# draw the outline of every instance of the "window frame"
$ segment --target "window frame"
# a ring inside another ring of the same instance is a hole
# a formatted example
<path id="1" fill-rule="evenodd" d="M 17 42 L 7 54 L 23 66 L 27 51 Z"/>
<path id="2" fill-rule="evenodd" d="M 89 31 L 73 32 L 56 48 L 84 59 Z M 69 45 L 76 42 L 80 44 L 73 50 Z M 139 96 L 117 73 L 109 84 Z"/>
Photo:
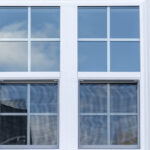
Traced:
<path id="1" fill-rule="evenodd" d="M 60 20 L 60 47 L 61 51 L 60 60 L 60 72 L 0 72 L 0 80 L 37 80 L 59 80 L 60 84 L 60 93 L 59 97 L 60 107 L 60 113 L 59 117 L 60 121 L 59 131 L 60 131 L 59 141 L 60 141 L 58 150 L 82 150 L 78 148 L 78 99 L 78 80 L 139 80 L 140 88 L 140 98 L 141 102 L 140 109 L 141 113 L 140 114 L 140 127 L 141 143 L 140 147 L 135 150 L 150 150 L 149 138 L 150 140 L 150 130 L 148 125 L 149 121 L 149 115 L 150 111 L 149 108 L 150 104 L 148 101 L 150 96 L 147 88 L 150 84 L 145 81 L 149 81 L 148 74 L 148 66 L 146 65 L 149 61 L 148 56 L 148 45 L 147 25 L 143 23 L 147 21 L 147 12 L 148 8 L 146 0 L 97 0 L 44 0 L 44 2 L 41 0 L 6 0 L 4 1 L 0 1 L 0 6 L 59 6 L 61 11 Z M 139 73 L 127 72 L 123 73 L 119 72 L 111 72 L 107 73 L 103 72 L 78 72 L 77 69 L 77 7 L 80 6 L 139 6 L 140 10 L 140 34 L 141 46 L 140 44 L 141 52 L 141 63 L 141 72 Z M 4 146 L 0 146 L 0 149 L 5 150 Z M 70 106 L 70 107 L 66 109 L 66 104 Z M 72 101 L 65 100 L 70 98 Z M 24 147 L 22 147 L 22 150 L 27 149 Z M 87 150 L 95 150 L 93 149 L 84 149 Z M 34 148 L 39 150 L 41 148 Z M 12 150 L 11 148 L 9 149 L 6 150 Z M 123 149 L 126 150 L 131 150 L 129 149 Z M 104 148 L 100 150 L 105 150 Z"/>

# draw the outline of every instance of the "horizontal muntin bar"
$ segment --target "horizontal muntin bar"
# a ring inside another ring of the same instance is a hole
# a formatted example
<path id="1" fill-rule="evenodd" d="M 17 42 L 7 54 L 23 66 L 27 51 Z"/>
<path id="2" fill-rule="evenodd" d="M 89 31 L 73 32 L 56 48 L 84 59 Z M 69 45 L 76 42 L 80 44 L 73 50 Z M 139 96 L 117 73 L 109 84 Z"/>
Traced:
<path id="1" fill-rule="evenodd" d="M 125 115 L 129 116 L 133 115 L 134 115 L 134 116 L 139 114 L 137 113 L 80 113 L 81 116 L 89 116 L 102 115 L 106 115 L 119 116 L 125 116 Z"/>
<path id="2" fill-rule="evenodd" d="M 57 116 L 59 114 L 57 113 L 29 113 L 30 116 Z"/>
<path id="3" fill-rule="evenodd" d="M 60 38 L 30 38 L 32 39 L 24 38 L 0 38 L 0 42 L 28 42 L 30 40 L 32 42 L 37 42 L 35 41 L 40 42 L 44 41 L 47 42 L 45 41 L 59 42 L 60 40 Z"/>
<path id="4" fill-rule="evenodd" d="M 12 112 L 8 113 L 0 113 L 0 116 L 27 116 L 29 114 L 31 116 L 55 116 L 59 114 L 57 113 L 20 113 L 22 112 L 15 113 Z"/>
<path id="5" fill-rule="evenodd" d="M 130 115 L 129 116 L 133 115 L 134 116 L 139 114 L 137 113 L 110 113 L 110 115 L 115 116 L 121 116 L 128 115 L 126 116 Z"/>
<path id="6" fill-rule="evenodd" d="M 90 116 L 101 115 L 105 115 L 105 116 L 109 114 L 105 113 L 80 113 L 81 116 Z"/>
<path id="7" fill-rule="evenodd" d="M 28 38 L 0 38 L 0 42 L 27 42 L 28 40 Z"/>
<path id="8" fill-rule="evenodd" d="M 93 41 L 93 42 L 102 41 L 106 41 L 104 42 L 108 41 L 112 42 L 110 41 L 114 42 L 112 41 L 121 42 L 119 41 L 128 42 L 132 41 L 130 42 L 135 41 L 140 41 L 140 39 L 138 38 L 109 38 L 111 39 L 107 38 L 78 38 L 79 43 L 80 42 L 84 41 L 82 42 L 86 42 L 90 41 L 88 42 Z"/>
<path id="9" fill-rule="evenodd" d="M 78 39 L 79 43 L 81 41 L 85 42 L 84 41 L 86 42 L 91 41 L 95 41 L 93 42 L 98 41 L 107 41 L 107 38 L 80 38 Z"/>
<path id="10" fill-rule="evenodd" d="M 110 38 L 110 42 L 113 41 L 121 41 L 125 42 L 125 41 L 129 42 L 132 41 L 130 42 L 135 41 L 140 41 L 140 39 L 138 38 Z"/>
<path id="11" fill-rule="evenodd" d="M 60 40 L 60 38 L 31 38 L 31 42 L 37 42 L 40 41 L 38 42 L 46 41 L 59 42 Z"/>
<path id="12" fill-rule="evenodd" d="M 20 113 L 22 112 L 16 113 L 11 112 L 9 113 L 0 113 L 0 116 L 27 116 L 27 113 Z"/>

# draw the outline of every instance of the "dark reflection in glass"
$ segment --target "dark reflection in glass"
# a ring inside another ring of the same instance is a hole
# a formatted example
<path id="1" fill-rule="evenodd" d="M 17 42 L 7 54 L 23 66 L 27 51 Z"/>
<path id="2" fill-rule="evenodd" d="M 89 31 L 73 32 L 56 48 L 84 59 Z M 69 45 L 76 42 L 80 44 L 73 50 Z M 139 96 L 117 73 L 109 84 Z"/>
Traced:
<path id="1" fill-rule="evenodd" d="M 103 145 L 107 144 L 107 117 L 105 116 L 80 116 L 80 134 L 79 132 L 80 138 L 80 145 Z"/>
<path id="2" fill-rule="evenodd" d="M 26 7 L 0 7 L 0 38 L 23 38 L 27 37 L 27 24 L 28 26 L 27 19 L 28 21 L 27 16 L 28 16 L 27 9 Z"/>
<path id="3" fill-rule="evenodd" d="M 106 7 L 79 7 L 78 14 L 78 29 L 79 27 L 78 33 L 78 37 L 81 38 L 106 38 L 107 34 L 107 11 Z"/>
<path id="4" fill-rule="evenodd" d="M 31 70 L 34 71 L 59 71 L 60 61 L 60 47 L 59 42 L 32 42 L 31 55 Z"/>
<path id="5" fill-rule="evenodd" d="M 60 11 L 59 7 L 32 7 L 31 12 L 31 33 L 33 38 L 59 38 L 60 34 Z M 39 20 L 40 18 L 40 22 Z"/>
<path id="6" fill-rule="evenodd" d="M 54 83 L 55 84 L 50 83 L 52 84 L 31 84 L 31 98 L 30 103 L 31 101 L 30 108 L 31 112 L 38 113 L 49 112 L 56 113 L 57 111 L 57 103 L 58 89 L 58 85 Z"/>
<path id="7" fill-rule="evenodd" d="M 96 113 L 101 112 L 107 112 L 107 85 L 105 84 L 80 84 L 80 112 L 83 113 L 98 112 Z"/>
<path id="8" fill-rule="evenodd" d="M 110 106 L 111 112 L 118 112 L 122 113 L 126 112 L 130 113 L 135 112 L 136 114 L 137 110 L 137 84 L 111 84 L 110 87 Z"/>
<path id="9" fill-rule="evenodd" d="M 27 117 L 25 116 L 0 116 L 0 145 L 26 145 L 27 143 Z"/>
<path id="10" fill-rule="evenodd" d="M 139 38 L 139 7 L 111 7 L 110 11 L 110 15 L 111 21 L 110 19 L 111 27 L 111 37 L 114 38 Z"/>
<path id="11" fill-rule="evenodd" d="M 27 86 L 24 84 L 0 84 L 0 112 L 27 112 Z"/>
<path id="12" fill-rule="evenodd" d="M 140 46 L 139 42 L 111 42 L 111 71 L 114 72 L 127 72 L 125 71 L 130 72 L 139 72 L 140 70 Z"/>
<path id="13" fill-rule="evenodd" d="M 107 43 L 105 42 L 79 42 L 78 47 L 79 47 L 78 50 L 78 65 L 79 71 L 90 71 L 88 72 L 95 71 L 105 71 L 103 72 L 107 71 Z"/>
<path id="14" fill-rule="evenodd" d="M 31 126 L 31 144 L 34 145 L 57 145 L 57 138 L 58 134 L 57 127 L 57 116 L 31 116 L 31 122 L 30 120 Z"/>
<path id="15" fill-rule="evenodd" d="M 16 71 L 14 72 L 19 71 L 17 72 L 22 71 L 20 72 L 24 71 L 27 71 L 27 65 L 28 61 L 26 60 L 28 60 L 27 55 L 28 55 L 27 42 L 0 42 L 0 72 L 11 72 Z"/>
<path id="16" fill-rule="evenodd" d="M 111 130 L 110 128 L 111 134 L 111 144 L 114 145 L 137 145 L 138 141 L 137 124 L 137 116 L 111 116 L 111 120 L 110 124 Z"/>

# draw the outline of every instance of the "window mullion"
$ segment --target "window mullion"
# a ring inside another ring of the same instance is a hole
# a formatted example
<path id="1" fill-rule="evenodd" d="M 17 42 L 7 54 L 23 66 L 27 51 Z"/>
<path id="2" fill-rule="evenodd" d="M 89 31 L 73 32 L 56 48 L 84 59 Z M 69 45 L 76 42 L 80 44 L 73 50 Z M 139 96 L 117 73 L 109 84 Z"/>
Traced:
<path id="1" fill-rule="evenodd" d="M 78 90 L 77 69 L 77 22 L 76 24 L 77 16 L 77 6 L 73 5 L 66 4 L 61 7 L 61 52 L 60 65 L 61 63 L 60 70 L 60 121 L 60 146 L 59 146 L 61 150 L 74 150 L 78 149 L 78 97 Z"/>

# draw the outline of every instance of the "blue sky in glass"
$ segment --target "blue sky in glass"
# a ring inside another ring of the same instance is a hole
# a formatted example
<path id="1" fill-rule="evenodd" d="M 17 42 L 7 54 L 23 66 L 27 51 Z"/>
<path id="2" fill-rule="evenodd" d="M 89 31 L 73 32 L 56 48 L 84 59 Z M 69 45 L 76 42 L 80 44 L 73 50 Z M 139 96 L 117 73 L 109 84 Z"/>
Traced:
<path id="1" fill-rule="evenodd" d="M 81 71 L 107 71 L 107 43 L 105 42 L 79 42 L 78 45 L 78 70 Z"/>
<path id="2" fill-rule="evenodd" d="M 120 71 L 135 72 L 139 72 L 140 70 L 140 46 L 139 42 L 111 42 L 111 71 L 113 72 L 118 71 L 122 72 Z"/>
<path id="3" fill-rule="evenodd" d="M 27 7 L 0 7 L 0 21 L 1 19 L 0 24 L 0 38 L 23 38 L 27 37 L 27 26 L 28 25 L 27 16 L 28 16 L 27 9 L 28 11 Z"/>
<path id="4" fill-rule="evenodd" d="M 78 37 L 81 38 L 106 38 L 107 34 L 107 11 L 106 7 L 79 7 L 78 12 Z"/>
<path id="5" fill-rule="evenodd" d="M 22 72 L 23 71 L 27 71 L 28 63 L 27 58 L 28 52 L 27 50 L 28 46 L 27 42 L 0 42 L 0 72 L 4 71 L 8 71 L 12 72 L 14 71 L 18 71 Z"/>
<path id="6" fill-rule="evenodd" d="M 59 42 L 32 42 L 31 45 L 31 71 L 59 71 L 60 69 L 59 70 L 60 62 L 60 46 Z"/>
<path id="7" fill-rule="evenodd" d="M 129 6 L 123 7 L 118 6 L 120 7 L 110 7 L 110 38 L 138 38 L 140 37 L 139 18 L 139 7 L 133 6 L 135 7 Z M 107 36 L 107 8 L 105 7 L 79 7 L 78 12 L 78 37 L 81 38 L 106 38 Z M 111 57 L 110 61 L 111 65 L 110 71 L 115 72 L 129 72 L 136 72 L 140 71 L 140 46 L 139 42 L 111 42 Z M 79 71 L 107 71 L 107 59 L 106 57 L 107 53 L 107 49 L 97 44 L 90 44 L 90 42 L 79 42 L 78 47 L 78 65 Z M 97 42 L 92 42 L 95 43 Z"/>
<path id="8" fill-rule="evenodd" d="M 135 6 L 133 7 L 111 7 L 110 11 L 110 15 L 111 21 L 110 19 L 111 26 L 110 24 L 111 30 L 111 38 L 139 38 L 139 7 L 135 7 Z"/>
<path id="9" fill-rule="evenodd" d="M 59 38 L 60 36 L 60 11 L 59 7 L 32 7 L 31 10 L 31 36 L 34 38 Z"/>

